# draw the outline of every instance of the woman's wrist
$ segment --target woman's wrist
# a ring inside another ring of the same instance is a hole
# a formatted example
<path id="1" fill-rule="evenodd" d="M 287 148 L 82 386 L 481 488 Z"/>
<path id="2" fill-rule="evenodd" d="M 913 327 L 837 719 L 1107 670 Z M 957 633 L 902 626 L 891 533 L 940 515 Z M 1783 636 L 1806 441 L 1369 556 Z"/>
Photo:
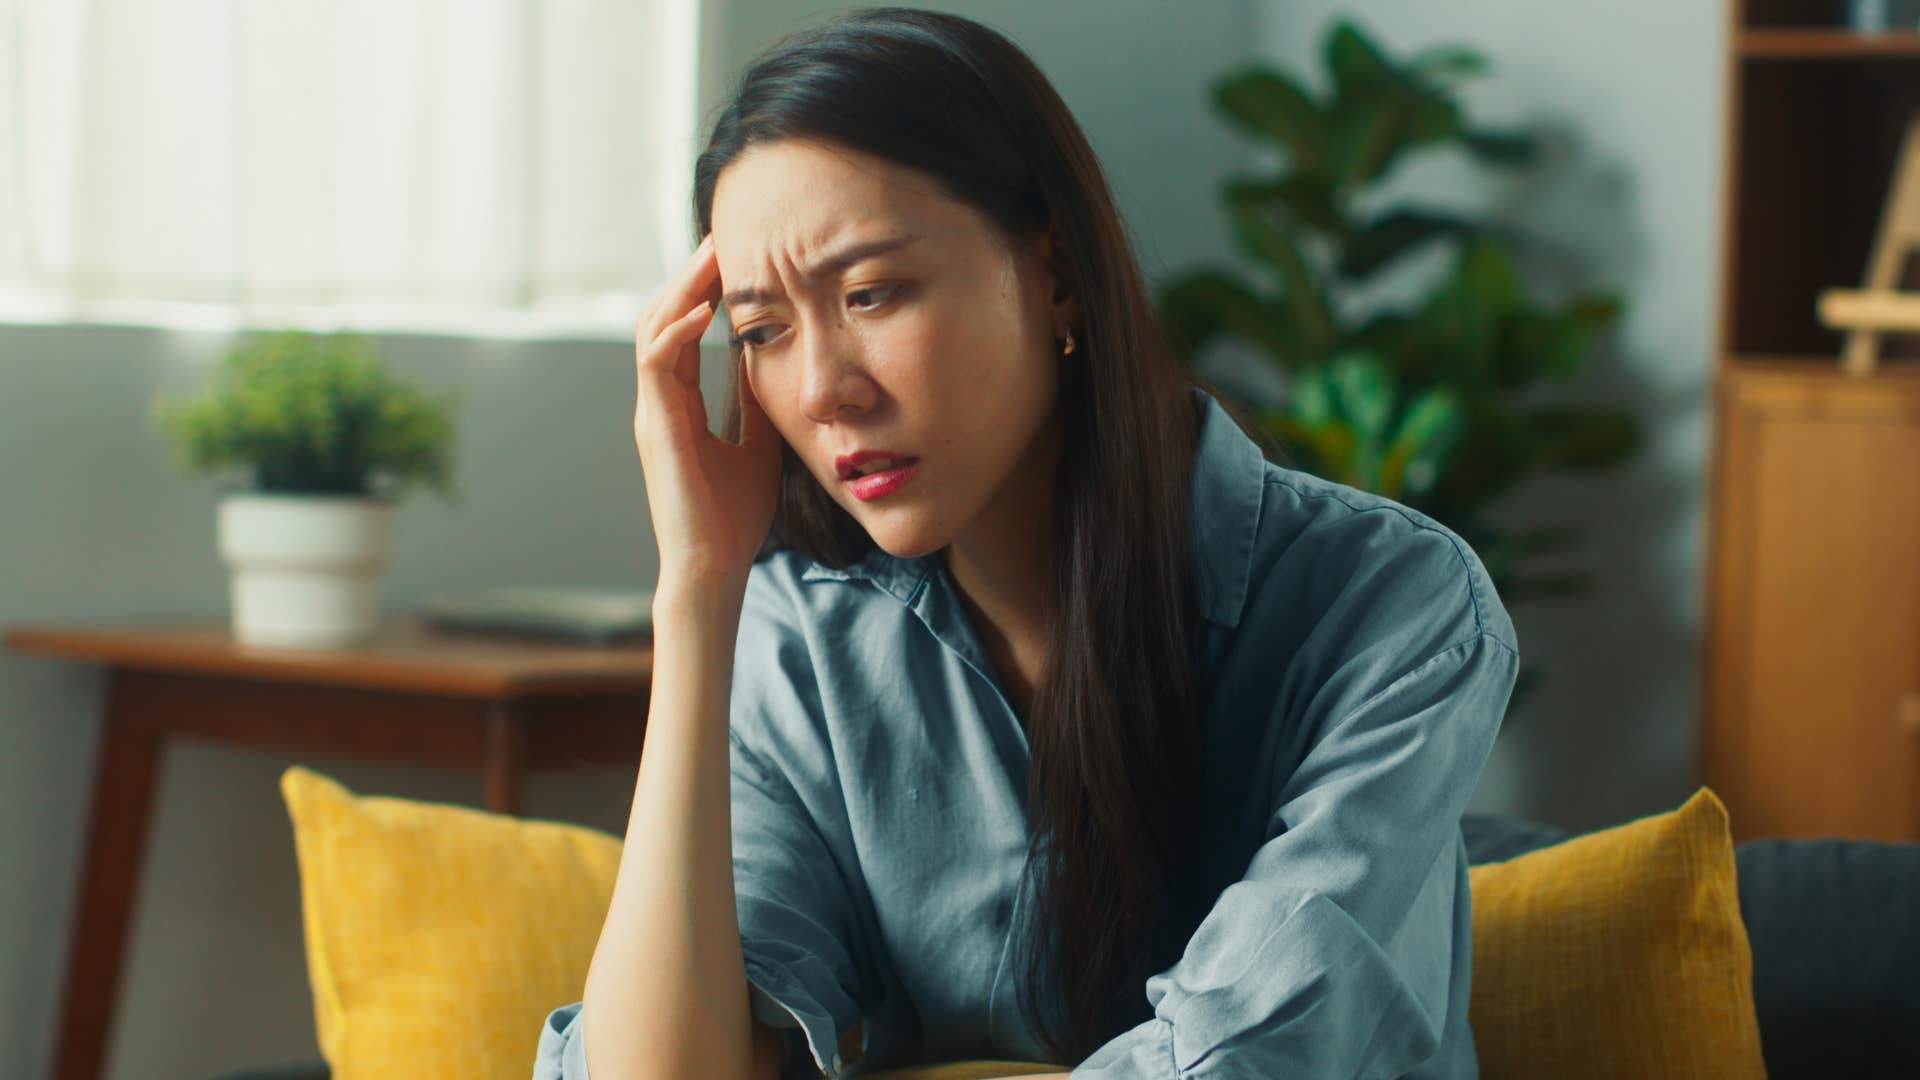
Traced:
<path id="1" fill-rule="evenodd" d="M 704 622 L 718 620 L 736 623 L 744 597 L 746 576 L 663 571 L 654 591 L 652 605 L 653 620 L 656 626 L 664 622 L 684 623 L 689 620 Z"/>

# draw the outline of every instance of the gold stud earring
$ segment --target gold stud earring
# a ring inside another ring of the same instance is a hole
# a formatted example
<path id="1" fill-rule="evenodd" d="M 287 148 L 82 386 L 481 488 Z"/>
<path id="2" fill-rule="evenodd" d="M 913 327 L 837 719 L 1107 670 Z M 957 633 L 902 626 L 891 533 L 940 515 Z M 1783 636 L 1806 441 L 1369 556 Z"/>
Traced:
<path id="1" fill-rule="evenodd" d="M 1064 347 L 1062 355 L 1070 355 L 1074 350 L 1075 346 L 1071 330 L 1069 329 L 1066 334 Z"/>

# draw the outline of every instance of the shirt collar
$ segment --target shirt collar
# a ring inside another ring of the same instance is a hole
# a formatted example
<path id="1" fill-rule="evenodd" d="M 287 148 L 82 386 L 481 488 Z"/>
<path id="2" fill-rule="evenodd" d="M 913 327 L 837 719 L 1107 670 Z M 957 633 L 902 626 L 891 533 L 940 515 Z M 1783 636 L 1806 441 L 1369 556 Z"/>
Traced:
<path id="1" fill-rule="evenodd" d="M 1259 446 L 1244 432 L 1213 396 L 1196 386 L 1189 391 L 1205 403 L 1191 484 L 1191 522 L 1198 605 L 1204 618 L 1228 629 L 1237 627 L 1246 599 L 1267 463 Z M 910 559 L 899 558 L 875 546 L 860 559 L 841 569 L 810 562 L 802 572 L 803 580 L 866 580 L 911 608 L 918 590 L 938 567 L 938 553 Z"/>

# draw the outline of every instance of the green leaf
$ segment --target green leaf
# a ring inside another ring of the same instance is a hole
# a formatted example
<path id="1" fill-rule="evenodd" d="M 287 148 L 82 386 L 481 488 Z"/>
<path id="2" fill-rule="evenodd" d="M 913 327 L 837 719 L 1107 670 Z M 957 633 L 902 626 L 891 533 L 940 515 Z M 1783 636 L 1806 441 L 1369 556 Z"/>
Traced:
<path id="1" fill-rule="evenodd" d="M 1343 235 L 1349 227 L 1335 207 L 1333 186 L 1326 176 L 1296 171 L 1279 180 L 1231 178 L 1221 186 L 1228 202 L 1280 209 L 1298 223 L 1335 235 Z"/>
<path id="2" fill-rule="evenodd" d="M 1358 23 L 1348 19 L 1341 19 L 1332 27 L 1324 44 L 1325 63 L 1332 76 L 1338 97 L 1350 99 L 1368 96 L 1389 87 L 1400 79 L 1395 67 L 1382 50 L 1367 36 Z"/>
<path id="3" fill-rule="evenodd" d="M 1366 354 L 1348 353 L 1337 358 L 1330 367 L 1329 378 L 1337 412 L 1348 419 L 1363 443 L 1376 445 L 1384 439 L 1388 421 L 1395 407 L 1396 389 L 1377 359 Z"/>
<path id="4" fill-rule="evenodd" d="M 1407 63 L 1407 67 L 1424 79 L 1440 82 L 1449 82 L 1483 74 L 1487 71 L 1487 62 L 1483 55 L 1469 48 L 1461 47 L 1437 47 L 1415 54 Z"/>
<path id="5" fill-rule="evenodd" d="M 1462 140 L 1468 151 L 1479 160 L 1491 164 L 1505 166 L 1515 166 L 1527 164 L 1533 161 L 1537 153 L 1537 141 L 1530 135 L 1514 132 L 1468 131 L 1463 135 Z"/>
<path id="6" fill-rule="evenodd" d="M 1341 106 L 1332 116 L 1327 170 L 1336 189 L 1346 192 L 1383 176 L 1399 152 L 1404 141 L 1409 108 L 1405 101 L 1386 96 L 1370 96 Z"/>
<path id="7" fill-rule="evenodd" d="M 1520 388 L 1539 378 L 1566 379 L 1578 372 L 1587 350 L 1588 336 L 1584 327 L 1576 322 L 1537 312 L 1515 313 L 1510 326 L 1506 347 L 1502 350 L 1496 367 L 1498 384 L 1506 388 Z"/>
<path id="8" fill-rule="evenodd" d="M 1434 373 L 1439 380 L 1471 388 L 1496 387 L 1501 344 L 1509 316 L 1524 303 L 1517 274 L 1509 253 L 1497 245 L 1476 237 L 1461 246 L 1451 274 L 1431 293 L 1421 314 L 1433 332 L 1428 344 L 1435 349 L 1433 359 L 1444 365 Z"/>
<path id="9" fill-rule="evenodd" d="M 1428 93 L 1415 98 L 1410 107 L 1405 132 L 1409 147 L 1451 140 L 1461 133 L 1462 119 L 1458 105 L 1449 98 L 1439 93 Z"/>
<path id="10" fill-rule="evenodd" d="M 1549 406 L 1532 409 L 1525 416 L 1534 436 L 1536 458 L 1542 466 L 1576 469 L 1593 469 L 1612 465 L 1624 459 L 1638 448 L 1640 437 L 1639 425 L 1631 415 L 1620 410 L 1594 406 Z"/>
<path id="11" fill-rule="evenodd" d="M 1473 234 L 1477 226 L 1470 220 L 1446 212 L 1415 209 L 1402 209 L 1389 212 L 1357 229 L 1348 240 L 1338 264 L 1340 272 L 1348 278 L 1362 279 L 1426 243 L 1442 237 Z"/>
<path id="12" fill-rule="evenodd" d="M 1358 186 L 1382 179 L 1408 148 L 1455 138 L 1464 130 L 1460 111 L 1443 86 L 1427 80 L 1418 70 L 1398 65 L 1351 21 L 1342 20 L 1329 32 L 1324 55 L 1336 91 L 1327 110 L 1329 131 L 1327 169 L 1337 189 L 1347 196 Z"/>
<path id="13" fill-rule="evenodd" d="M 1497 244 L 1475 241 L 1463 246 L 1457 279 L 1462 297 L 1477 310 L 1488 314 L 1503 313 L 1514 309 L 1523 303 L 1523 295 L 1517 271 L 1511 253 Z"/>
<path id="14" fill-rule="evenodd" d="M 1280 224 L 1271 212 L 1244 200 L 1237 200 L 1231 205 L 1230 222 L 1239 248 L 1251 257 L 1269 265 L 1276 271 L 1283 290 L 1281 301 L 1290 317 L 1292 336 L 1302 359 L 1310 360 L 1322 356 L 1334 337 L 1334 322 L 1319 282 L 1307 264 L 1292 233 Z"/>
<path id="15" fill-rule="evenodd" d="M 1416 314 L 1401 310 L 1385 309 L 1368 313 L 1360 323 L 1349 331 L 1344 340 L 1345 347 L 1369 352 L 1379 356 L 1390 372 L 1401 382 L 1422 385 L 1435 381 L 1422 373 L 1421 344 L 1425 326 Z"/>
<path id="16" fill-rule="evenodd" d="M 1496 398 L 1481 391 L 1459 387 L 1464 418 L 1445 473 L 1436 481 L 1433 496 L 1443 521 L 1490 504 L 1509 491 L 1536 466 L 1533 428 Z"/>
<path id="17" fill-rule="evenodd" d="M 1297 168 L 1316 170 L 1324 160 L 1327 143 L 1327 127 L 1320 108 L 1300 86 L 1286 75 L 1266 67 L 1254 67 L 1237 72 L 1217 81 L 1212 92 L 1216 106 L 1229 123 L 1248 134 L 1274 142 L 1289 151 Z"/>
<path id="18" fill-rule="evenodd" d="M 1617 321 L 1624 305 L 1616 294 L 1604 293 L 1578 297 L 1554 312 L 1520 305 L 1508 312 L 1506 331 L 1493 362 L 1495 381 L 1503 389 L 1519 389 L 1542 379 L 1564 380 L 1578 373 L 1584 364 L 1594 335 Z"/>
<path id="19" fill-rule="evenodd" d="M 1389 497 L 1397 498 L 1404 488 L 1420 493 L 1430 490 L 1442 464 L 1460 416 L 1455 394 L 1443 386 L 1425 391 L 1403 414 L 1398 430 L 1381 459 L 1380 476 L 1383 491 L 1392 492 Z"/>
<path id="20" fill-rule="evenodd" d="M 1595 331 L 1608 327 L 1618 321 L 1625 309 L 1625 299 L 1616 292 L 1604 292 L 1577 297 L 1563 309 L 1562 317 L 1570 318 Z"/>
<path id="21" fill-rule="evenodd" d="M 1287 394 L 1288 414 L 1305 424 L 1315 426 L 1329 423 L 1335 419 L 1335 408 L 1332 388 L 1329 383 L 1326 369 L 1322 366 L 1303 367 L 1291 374 Z"/>
<path id="22" fill-rule="evenodd" d="M 1191 362 L 1211 340 L 1222 334 L 1233 334 L 1268 354 L 1285 367 L 1297 359 L 1299 351 L 1286 310 L 1278 301 L 1255 293 L 1252 288 L 1222 271 L 1205 268 L 1176 277 L 1162 291 L 1159 307 L 1163 325 L 1182 359 Z"/>
<path id="23" fill-rule="evenodd" d="M 1448 387 L 1433 387 L 1422 393 L 1406 411 L 1395 436 L 1395 442 L 1405 442 L 1416 455 L 1439 444 L 1448 436 L 1461 418 L 1458 395 Z"/>
<path id="24" fill-rule="evenodd" d="M 1337 420 L 1310 425 L 1292 416 L 1278 414 L 1271 417 L 1268 429 L 1282 445 L 1297 452 L 1310 465 L 1310 471 L 1326 479 L 1353 485 L 1359 480 L 1356 470 L 1359 441 L 1348 426 Z"/>

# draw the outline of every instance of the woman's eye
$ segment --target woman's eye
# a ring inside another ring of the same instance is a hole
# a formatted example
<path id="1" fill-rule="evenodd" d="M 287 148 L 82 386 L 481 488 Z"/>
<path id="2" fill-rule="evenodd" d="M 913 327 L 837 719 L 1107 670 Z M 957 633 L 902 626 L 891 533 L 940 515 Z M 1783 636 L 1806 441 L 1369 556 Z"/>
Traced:
<path id="1" fill-rule="evenodd" d="M 853 301 L 860 297 L 869 296 L 877 292 L 881 294 L 890 296 L 901 287 L 897 285 L 890 286 L 879 286 L 860 289 L 848 294 L 848 300 Z"/>
<path id="2" fill-rule="evenodd" d="M 877 306 L 878 301 L 863 305 L 858 303 L 861 298 L 869 298 L 878 293 L 883 298 L 890 297 L 904 287 L 900 285 L 870 287 L 855 290 L 847 294 L 847 299 L 859 306 Z M 732 336 L 731 343 L 734 347 L 763 348 L 767 343 L 758 336 L 765 327 L 753 327 Z"/>

